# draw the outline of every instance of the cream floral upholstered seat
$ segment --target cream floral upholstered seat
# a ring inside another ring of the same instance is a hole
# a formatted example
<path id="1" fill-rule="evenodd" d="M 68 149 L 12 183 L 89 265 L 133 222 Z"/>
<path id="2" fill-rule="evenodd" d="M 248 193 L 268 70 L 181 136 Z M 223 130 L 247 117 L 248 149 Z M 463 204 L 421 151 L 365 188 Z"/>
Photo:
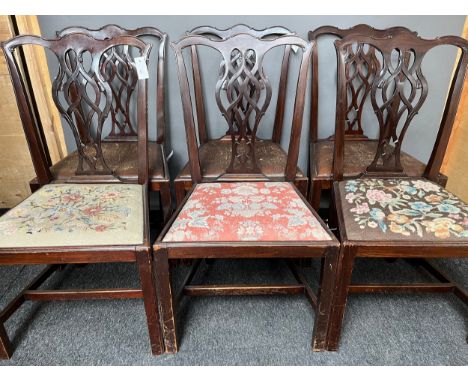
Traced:
<path id="1" fill-rule="evenodd" d="M 318 221 L 290 183 L 284 182 L 238 182 L 232 183 L 224 182 L 222 183 L 206 183 L 198 184 L 163 239 L 164 242 L 198 242 L 257 241 L 308 241 L 331 240 L 329 235 Z"/>
<path id="2" fill-rule="evenodd" d="M 133 184 L 50 184 L 44 186 L 21 203 L 0 217 L 0 247 L 4 248 L 15 247 L 44 247 L 98 245 L 130 245 L 143 243 L 143 189 L 141 185 Z"/>
<path id="3" fill-rule="evenodd" d="M 443 240 L 468 241 L 468 205 L 458 198 L 437 184 L 425 179 L 361 178 L 362 179 L 339 182 L 339 189 L 347 237 L 351 240 L 417 240 L 434 241 Z"/>

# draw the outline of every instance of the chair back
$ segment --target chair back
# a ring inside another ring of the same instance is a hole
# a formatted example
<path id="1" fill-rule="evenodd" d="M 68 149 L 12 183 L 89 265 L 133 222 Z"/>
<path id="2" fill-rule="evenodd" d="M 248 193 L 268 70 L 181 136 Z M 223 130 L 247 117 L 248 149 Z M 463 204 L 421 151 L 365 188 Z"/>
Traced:
<path id="1" fill-rule="evenodd" d="M 301 59 L 296 90 L 294 109 L 285 175 L 286 180 L 293 181 L 296 175 L 300 138 L 302 126 L 305 94 L 311 54 L 314 44 L 292 35 L 266 39 L 256 37 L 249 34 L 242 33 L 222 39 L 198 35 L 188 35 L 172 44 L 176 56 L 189 155 L 189 164 L 193 182 L 203 181 L 200 164 L 192 98 L 199 96 L 191 91 L 187 66 L 188 60 L 184 54 L 185 50 L 193 51 L 193 47 L 205 46 L 217 52 L 220 59 L 221 74 L 218 78 L 214 91 L 216 105 L 227 123 L 232 146 L 230 164 L 223 175 L 219 179 L 228 179 L 231 175 L 239 179 L 239 174 L 248 179 L 257 177 L 266 178 L 261 172 L 255 155 L 256 137 L 262 118 L 269 107 L 272 96 L 272 86 L 265 69 L 265 61 L 273 56 L 266 54 L 276 48 L 283 49 L 287 46 L 297 46 Z"/>
<path id="2" fill-rule="evenodd" d="M 21 65 L 15 50 L 27 45 L 39 46 L 51 51 L 58 62 L 58 70 L 52 84 L 52 95 L 55 105 L 73 133 L 78 153 L 78 161 L 74 181 L 94 181 L 109 180 L 122 181 L 107 164 L 101 148 L 105 123 L 109 119 L 114 103 L 114 95 L 109 74 L 115 67 L 112 57 L 116 57 L 114 53 L 118 48 L 127 52 L 120 64 L 134 80 L 136 90 L 130 95 L 135 98 L 136 110 L 136 130 L 138 142 L 138 183 L 143 184 L 148 182 L 147 78 L 137 79 L 137 57 L 141 58 L 143 65 L 147 62 L 152 46 L 135 37 L 129 36 L 121 36 L 104 40 L 98 40 L 88 35 L 79 33 L 69 33 L 60 38 L 48 40 L 39 36 L 21 35 L 2 43 L 2 45 L 13 84 L 20 114 L 39 184 L 45 184 L 51 181 L 52 177 L 34 113 L 33 102 L 33 95 L 29 94 Z"/>
<path id="3" fill-rule="evenodd" d="M 422 65 L 431 50 L 440 46 L 454 46 L 460 51 L 436 140 L 424 174 L 430 180 L 437 181 L 439 172 L 449 139 L 460 98 L 466 73 L 468 60 L 468 41 L 458 36 L 447 36 L 434 39 L 423 39 L 413 33 L 400 31 L 383 38 L 378 38 L 365 35 L 351 35 L 335 42 L 338 61 L 338 69 L 334 160 L 333 167 L 334 179 L 341 180 L 343 176 L 344 152 L 344 141 L 348 115 L 349 83 L 355 76 L 347 69 L 348 55 L 355 55 L 356 50 L 363 51 L 368 47 L 373 50 L 380 63 L 380 71 L 373 77 L 369 94 L 370 102 L 378 124 L 378 143 L 373 161 L 369 163 L 363 176 L 406 176 L 401 160 L 401 150 L 403 142 L 409 128 L 426 101 L 429 89 Z M 358 65 L 357 70 L 361 70 Z"/>

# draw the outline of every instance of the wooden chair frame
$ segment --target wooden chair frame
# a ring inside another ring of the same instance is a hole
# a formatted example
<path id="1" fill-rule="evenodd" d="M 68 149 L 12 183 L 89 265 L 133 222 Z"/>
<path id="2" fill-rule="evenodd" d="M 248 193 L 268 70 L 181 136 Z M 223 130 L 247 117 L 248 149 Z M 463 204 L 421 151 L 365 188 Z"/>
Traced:
<path id="1" fill-rule="evenodd" d="M 316 151 L 316 143 L 323 141 L 334 141 L 334 135 L 324 139 L 318 139 L 318 111 L 319 89 L 318 58 L 319 58 L 318 47 L 313 51 L 312 62 L 313 80 L 311 86 L 310 127 L 309 160 L 308 173 L 309 179 L 308 200 L 315 209 L 319 211 L 322 190 L 331 188 L 333 181 L 333 176 L 324 178 L 317 175 L 316 162 L 315 157 L 320 154 Z M 361 57 L 356 57 L 356 63 L 361 60 L 361 64 L 365 63 L 368 71 L 366 77 L 367 83 L 362 80 L 358 88 L 350 82 L 349 86 L 353 87 L 351 102 L 347 102 L 347 107 L 349 111 L 352 107 L 356 112 L 354 118 L 347 120 L 347 124 L 344 137 L 345 141 L 349 140 L 358 141 L 370 141 L 377 142 L 377 139 L 370 139 L 363 133 L 361 120 L 362 112 L 362 108 L 368 98 L 371 89 L 372 77 L 376 75 L 379 69 L 379 64 L 375 57 L 375 52 L 371 51 L 367 52 L 360 52 Z M 401 34 L 418 34 L 404 27 L 393 27 L 386 29 L 377 29 L 365 24 L 360 24 L 347 29 L 343 29 L 332 26 L 323 26 L 318 28 L 313 31 L 309 31 L 308 36 L 309 41 L 316 41 L 323 36 L 335 36 L 341 39 L 353 35 L 364 35 L 376 38 L 384 38 L 390 36 Z M 448 178 L 441 173 L 437 182 L 445 187 Z M 399 100 L 396 100 L 394 107 L 398 108 Z M 352 62 L 346 62 L 346 65 L 352 65 Z M 374 61 L 375 67 L 370 66 Z"/>
<path id="2" fill-rule="evenodd" d="M 148 142 L 152 150 L 161 150 L 163 177 L 150 177 L 149 184 L 151 191 L 159 192 L 161 209 L 163 213 L 163 221 L 167 222 L 172 211 L 172 205 L 170 185 L 170 176 L 167 162 L 165 142 L 166 134 L 166 120 L 165 115 L 166 103 L 165 84 L 166 80 L 165 75 L 167 40 L 168 35 L 153 27 L 142 27 L 135 29 L 125 29 L 117 25 L 110 24 L 96 30 L 75 26 L 66 28 L 56 33 L 57 38 L 75 34 L 84 34 L 99 40 L 105 40 L 122 36 L 149 37 L 158 41 L 156 72 L 156 102 L 155 106 L 157 125 L 157 135 L 156 142 Z M 120 110 L 128 114 L 129 98 L 135 90 L 136 81 L 134 75 L 131 79 L 128 71 L 127 76 L 121 79 L 117 86 L 114 82 L 110 83 L 115 104 L 111 109 L 112 130 L 108 136 L 104 138 L 102 142 L 124 142 L 136 141 L 137 135 L 135 130 L 130 123 L 128 118 L 123 125 L 115 118 Z M 77 121 L 79 133 L 83 142 L 87 141 L 87 132 L 81 121 Z M 123 58 L 118 56 L 118 52 L 114 51 L 115 61 L 108 60 L 110 65 L 121 62 Z M 37 179 L 33 179 L 31 183 L 31 190 L 36 190 L 39 186 Z M 117 78 L 115 67 L 112 75 Z M 44 147 L 47 156 L 47 145 Z M 33 161 L 38 159 L 33 156 Z"/>
<path id="3" fill-rule="evenodd" d="M 153 261 L 149 233 L 148 187 L 147 100 L 147 80 L 138 80 L 137 107 L 138 153 L 138 177 L 134 182 L 142 185 L 144 236 L 140 245 L 100 245 L 12 248 L 0 248 L 0 265 L 39 264 L 49 265 L 0 312 L 0 358 L 10 358 L 13 350 L 3 324 L 26 301 L 46 301 L 89 299 L 112 299 L 143 298 L 147 320 L 152 353 L 160 354 L 164 351 L 160 326 L 157 294 L 154 280 Z M 129 36 L 121 36 L 106 40 L 98 40 L 83 34 L 71 34 L 55 40 L 47 40 L 38 36 L 26 35 L 18 36 L 2 44 L 13 83 L 22 122 L 32 156 L 42 159 L 33 161 L 40 186 L 53 181 L 47 162 L 41 156 L 45 155 L 37 143 L 39 136 L 34 121 L 31 107 L 14 53 L 15 49 L 25 45 L 41 46 L 52 51 L 60 62 L 62 69 L 54 81 L 53 90 L 54 99 L 57 103 L 59 84 L 66 75 L 65 62 L 68 53 L 71 49 L 76 53 L 74 65 L 78 65 L 78 58 L 85 52 L 90 52 L 92 59 L 93 86 L 106 100 L 106 107 L 100 113 L 101 124 L 108 116 L 111 99 L 111 89 L 100 73 L 100 60 L 109 49 L 124 45 L 137 49 L 140 55 L 147 57 L 152 46 L 137 38 Z M 142 287 L 133 289 L 38 290 L 38 288 L 58 269 L 67 264 L 116 263 L 116 262 L 137 263 Z M 103 169 L 88 168 L 77 183 L 108 183 L 113 174 L 106 174 Z M 78 138 L 77 126 L 72 120 L 67 120 Z M 98 154 L 99 142 L 101 138 L 99 132 L 95 142 Z M 87 85 L 75 82 L 77 87 Z M 113 182 L 121 181 L 114 177 Z M 81 161 L 86 162 L 85 156 Z"/>
<path id="4" fill-rule="evenodd" d="M 331 296 L 334 286 L 334 275 L 339 247 L 339 243 L 307 202 L 299 190 L 295 188 L 297 193 L 330 236 L 330 241 L 283 242 L 167 242 L 163 241 L 166 234 L 189 198 L 193 189 L 186 196 L 169 222 L 159 236 L 153 247 L 156 267 L 158 288 L 161 304 L 161 311 L 166 352 L 175 353 L 178 349 L 176 332 L 175 307 L 184 295 L 194 296 L 205 295 L 249 295 L 294 294 L 305 293 L 316 312 L 312 348 L 316 351 L 325 350 Z M 193 111 L 186 68 L 182 51 L 200 45 L 205 45 L 219 51 L 223 55 L 224 65 L 229 65 L 230 55 L 236 49 L 243 55 L 250 49 L 254 51 L 258 66 L 251 74 L 252 78 L 258 73 L 262 75 L 262 60 L 265 53 L 275 47 L 296 45 L 302 52 L 302 59 L 297 87 L 288 158 L 284 181 L 293 182 L 296 175 L 300 134 L 302 126 L 304 104 L 309 62 L 313 43 L 308 43 L 296 36 L 284 36 L 269 40 L 261 39 L 248 34 L 240 34 L 221 40 L 217 40 L 202 36 L 189 35 L 172 44 L 176 54 L 189 153 L 189 161 L 192 178 L 195 184 L 209 181 L 203 178 L 200 166 Z M 202 258 L 215 259 L 270 258 L 279 259 L 287 259 L 297 283 L 292 285 L 189 285 L 194 277 L 198 266 Z M 321 288 L 316 296 L 292 259 L 322 258 Z M 229 130 L 234 146 L 240 137 L 255 144 L 255 136 L 259 121 L 264 112 L 264 105 L 250 106 L 258 109 L 260 115 L 252 129 L 252 137 L 248 134 L 245 120 L 239 123 L 240 131 L 234 131 L 232 121 L 227 114 L 232 108 L 219 106 L 229 125 Z M 195 260 L 194 264 L 177 293 L 173 294 L 171 285 L 170 262 L 183 259 Z M 249 168 L 242 166 L 232 173 L 226 173 L 224 178 L 214 181 L 255 181 L 259 177 Z M 258 83 L 254 92 L 258 98 L 258 89 L 262 88 L 268 93 L 269 82 L 264 80 L 265 88 Z M 247 81 L 239 93 L 246 94 L 249 85 Z M 217 86 L 217 93 L 221 92 L 221 79 Z M 233 146 L 232 161 L 237 157 Z M 271 180 L 260 174 L 260 179 Z M 258 166 L 253 165 L 254 170 L 258 170 Z"/>
<path id="5" fill-rule="evenodd" d="M 400 34 L 402 35 L 379 39 L 361 35 L 354 35 L 335 42 L 338 58 L 337 113 L 335 137 L 334 172 L 333 199 L 336 207 L 341 246 L 333 310 L 328 341 L 328 350 L 337 350 L 347 298 L 349 293 L 371 293 L 384 292 L 389 293 L 410 292 L 414 293 L 425 292 L 453 292 L 463 303 L 468 304 L 468 293 L 426 259 L 468 257 L 468 242 L 459 241 L 453 242 L 438 240 L 430 241 L 414 240 L 416 241 L 375 240 L 359 241 L 348 238 L 344 219 L 342 201 L 337 182 L 343 179 L 343 154 L 345 113 L 346 81 L 344 58 L 346 47 L 355 43 L 371 45 L 388 58 L 394 48 L 403 52 L 412 51 L 415 56 L 414 60 L 418 69 L 426 52 L 435 47 L 445 45 L 455 46 L 461 51 L 451 85 L 435 144 L 425 172 L 425 177 L 433 182 L 437 182 L 441 165 L 448 142 L 462 91 L 468 63 L 468 42 L 461 37 L 447 36 L 431 40 L 425 40 L 413 34 Z M 356 257 L 375 258 L 402 258 L 426 269 L 439 283 L 375 285 L 351 285 L 351 277 Z M 398 158 L 400 154 L 398 147 L 392 160 L 378 164 L 377 160 L 382 154 L 381 150 L 392 133 L 389 129 L 384 129 L 379 136 L 379 148 L 374 161 L 361 177 L 406 177 Z M 427 83 L 422 83 L 422 95 L 418 104 L 408 111 L 412 117 L 427 96 Z M 411 116 L 398 138 L 399 142 L 396 146 L 400 147 L 402 138 L 411 121 Z M 373 89 L 386 86 L 386 82 L 379 83 L 378 77 L 373 83 Z M 417 73 L 420 81 L 426 81 L 421 73 Z M 376 113 L 381 113 L 376 109 Z"/>
<path id="6" fill-rule="evenodd" d="M 198 141 L 198 145 L 203 146 L 210 142 L 222 141 L 230 139 L 227 131 L 227 136 L 213 140 L 209 138 L 206 120 L 202 81 L 198 51 L 196 46 L 192 46 L 191 51 L 192 70 L 196 112 L 196 122 Z M 255 29 L 243 24 L 238 24 L 230 28 L 224 30 L 209 26 L 203 26 L 197 27 L 186 33 L 186 35 L 195 35 L 206 36 L 221 40 L 227 39 L 238 34 L 248 34 L 254 37 L 265 39 L 271 39 L 276 37 L 296 34 L 286 28 L 279 26 L 270 27 L 262 30 Z M 280 144 L 284 119 L 289 67 L 289 63 L 291 55 L 291 46 L 285 46 L 283 57 L 281 64 L 278 92 L 274 123 L 271 141 L 278 145 Z M 174 181 L 174 185 L 177 205 L 181 203 L 187 192 L 191 190 L 194 182 L 179 175 Z M 305 196 L 307 192 L 308 179 L 304 176 L 295 180 L 296 185 Z"/>

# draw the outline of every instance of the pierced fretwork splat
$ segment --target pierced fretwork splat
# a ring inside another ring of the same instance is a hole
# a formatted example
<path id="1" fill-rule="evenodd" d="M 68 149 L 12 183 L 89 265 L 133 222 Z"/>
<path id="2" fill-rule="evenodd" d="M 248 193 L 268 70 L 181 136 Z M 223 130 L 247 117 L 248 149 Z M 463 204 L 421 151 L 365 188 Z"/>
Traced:
<path id="1" fill-rule="evenodd" d="M 210 47 L 222 56 L 221 65 L 222 70 L 215 87 L 215 100 L 220 111 L 227 123 L 232 145 L 230 164 L 219 178 L 227 179 L 234 175 L 243 175 L 247 178 L 267 178 L 262 172 L 255 156 L 256 135 L 261 121 L 271 103 L 272 93 L 272 86 L 264 70 L 263 63 L 266 53 L 275 48 L 288 49 L 292 46 L 297 46 L 302 54 L 299 78 L 297 83 L 290 142 L 285 172 L 285 178 L 289 180 L 296 176 L 303 108 L 310 58 L 314 43 L 308 43 L 294 35 L 268 39 L 263 39 L 247 34 L 240 33 L 225 39 L 215 39 L 198 35 L 188 35 L 172 45 L 176 55 L 189 154 L 191 175 L 194 182 L 199 182 L 203 179 L 196 133 L 195 119 L 192 101 L 192 92 L 198 99 L 203 95 L 195 89 L 191 92 L 183 50 L 189 47 L 192 53 L 192 64 L 198 65 L 198 59 L 193 60 L 193 53 L 198 46 Z M 193 69 L 194 85 L 199 80 L 198 76 L 200 71 Z M 283 69 L 289 67 L 283 62 Z M 197 103 L 197 116 L 200 109 Z"/>
<path id="2" fill-rule="evenodd" d="M 95 71 L 95 65 L 88 63 L 89 68 L 85 67 L 86 55 L 91 53 L 82 47 L 69 48 L 59 60 L 60 67 L 58 73 L 53 82 L 53 97 L 57 107 L 62 116 L 72 128 L 73 133 L 79 154 L 78 166 L 76 171 L 76 175 L 93 174 L 112 174 L 112 170 L 107 165 L 102 154 L 101 145 L 101 137 L 103 125 L 111 107 L 112 95 L 109 85 L 101 76 L 100 71 Z M 85 140 L 78 132 L 78 124 L 85 127 L 86 135 Z M 96 130 L 92 131 L 95 126 Z"/>
<path id="3" fill-rule="evenodd" d="M 336 140 L 333 165 L 333 177 L 339 180 L 343 178 L 344 158 L 344 133 L 346 125 L 346 103 L 347 97 L 346 58 L 350 46 L 367 45 L 373 48 L 380 63 L 380 70 L 373 80 L 369 99 L 379 127 L 378 143 L 374 158 L 362 175 L 367 176 L 406 176 L 401 161 L 401 149 L 407 130 L 426 101 L 428 93 L 428 83 L 422 71 L 423 60 L 427 59 L 427 53 L 438 46 L 452 46 L 458 49 L 460 54 L 435 144 L 424 174 L 432 180 L 437 181 L 444 151 L 448 142 L 467 67 L 468 58 L 467 54 L 468 46 L 466 40 L 455 36 L 446 36 L 430 40 L 421 38 L 414 33 L 403 30 L 395 30 L 392 34 L 379 38 L 362 34 L 350 35 L 343 39 L 335 42 L 338 58 L 338 75 L 337 114 L 335 134 Z"/>
<path id="4" fill-rule="evenodd" d="M 375 81 L 371 93 L 371 102 L 379 123 L 379 145 L 374 159 L 366 172 L 378 172 L 387 171 L 399 173 L 403 172 L 400 155 L 402 143 L 406 132 L 411 122 L 420 110 L 426 99 L 428 91 L 428 85 L 421 69 L 421 64 L 424 54 L 419 54 L 412 50 L 394 49 L 393 51 L 384 53 L 382 69 Z"/>
<path id="5" fill-rule="evenodd" d="M 255 158 L 255 139 L 258 126 L 270 103 L 272 91 L 268 78 L 264 75 L 262 67 L 255 51 L 251 49 L 242 51 L 236 48 L 230 52 L 230 59 L 223 61 L 224 72 L 216 86 L 216 101 L 221 112 L 228 124 L 232 142 L 232 153 L 231 162 L 225 173 L 260 173 Z M 225 90 L 227 102 L 223 102 L 221 89 Z M 254 122 L 251 130 L 248 123 L 252 118 Z M 263 94 L 263 101 L 260 100 Z"/>
<path id="6" fill-rule="evenodd" d="M 25 99 L 24 92 L 19 66 L 12 51 L 18 47 L 24 45 L 37 45 L 50 50 L 56 57 L 59 65 L 57 74 L 52 83 L 52 97 L 57 108 L 71 129 L 74 137 L 78 153 L 78 161 L 75 175 L 105 175 L 114 176 L 112 171 L 106 163 L 101 147 L 104 124 L 112 107 L 113 93 L 108 81 L 112 77 L 102 71 L 107 67 L 103 63 L 119 47 L 131 47 L 138 56 L 148 57 L 151 46 L 134 37 L 123 36 L 105 40 L 98 40 L 83 34 L 78 33 L 66 35 L 56 40 L 49 40 L 36 36 L 19 36 L 4 44 L 7 60 L 14 83 L 15 90 L 25 126 L 28 131 L 35 131 L 29 118 L 31 110 Z M 146 134 L 147 125 L 145 120 L 139 118 L 139 130 Z M 126 55 L 128 67 L 134 67 L 133 57 Z M 146 101 L 146 94 L 143 87 L 143 92 L 138 91 L 140 99 Z"/>
<path id="7" fill-rule="evenodd" d="M 252 69 L 255 65 L 255 54 L 251 49 L 247 52 L 245 57 L 242 57 L 238 50 L 236 50 L 231 53 L 231 57 L 229 69 L 230 72 L 227 79 L 223 80 L 222 88 L 226 93 L 229 102 L 240 97 L 242 98 L 238 108 L 234 114 L 235 118 L 232 128 L 235 133 L 240 132 L 243 116 L 245 116 L 248 111 L 249 104 L 248 100 L 243 98 L 241 94 L 241 89 L 242 85 L 246 79 L 246 75 L 244 71 L 237 77 L 237 81 L 233 82 L 231 86 L 228 87 L 228 83 L 230 76 L 236 74 L 232 71 L 242 65 L 244 59 L 246 65 Z M 224 61 L 222 61 L 220 65 L 220 73 L 219 77 L 222 81 L 226 70 Z M 249 84 L 249 94 L 250 98 L 254 97 L 255 87 Z M 252 129 L 248 120 L 246 127 L 247 131 L 247 134 L 252 134 Z M 253 74 L 257 80 L 262 84 L 261 79 L 258 73 Z M 226 134 L 232 134 L 229 129 Z M 228 92 L 229 89 L 230 95 Z"/>
<path id="8" fill-rule="evenodd" d="M 110 132 L 103 140 L 125 141 L 134 141 L 138 140 L 137 127 L 133 118 L 135 106 L 137 76 L 131 65 L 128 65 L 128 57 L 131 53 L 128 46 L 117 46 L 105 53 L 101 61 L 102 71 L 111 88 L 113 97 L 110 113 L 112 126 Z M 125 29 L 117 25 L 111 24 L 95 30 L 82 27 L 68 27 L 56 33 L 58 38 L 69 35 L 84 34 L 98 40 L 105 40 L 117 38 L 122 36 L 143 37 L 149 37 L 160 45 L 157 55 L 157 70 L 156 74 L 157 86 L 157 102 L 156 106 L 157 122 L 157 142 L 161 144 L 164 140 L 165 121 L 164 116 L 164 94 L 163 90 L 164 76 L 164 60 L 167 35 L 153 27 L 142 27 L 135 29 Z"/>
<path id="9" fill-rule="evenodd" d="M 230 38 L 237 34 L 247 34 L 260 39 L 272 39 L 276 37 L 296 34 L 287 29 L 282 27 L 272 27 L 261 30 L 255 29 L 243 24 L 239 24 L 224 30 L 208 26 L 198 27 L 187 33 L 193 35 L 199 35 L 222 40 Z M 278 93 L 277 115 L 275 119 L 274 140 L 277 141 L 280 139 L 283 116 L 284 94 Z M 287 79 L 288 65 L 291 48 L 286 46 L 284 49 L 283 61 L 279 80 L 283 87 L 285 86 Z M 202 131 L 201 141 L 204 143 L 206 139 L 204 135 L 206 127 L 203 120 L 204 116 L 204 105 L 200 104 L 204 101 L 197 99 L 198 107 L 197 115 L 199 127 Z M 220 79 L 224 74 L 224 61 L 220 63 Z M 195 50 L 192 54 L 192 60 L 198 61 L 198 54 Z M 198 66 L 194 66 L 194 75 L 200 76 L 199 70 Z M 244 101 L 242 110 L 245 114 L 248 106 Z M 234 54 L 231 59 L 233 61 L 238 60 L 239 56 Z M 247 127 L 249 135 L 252 132 L 251 123 Z M 238 131 L 237 120 L 233 125 L 235 130 Z M 241 84 L 243 78 L 238 78 L 239 84 Z M 202 86 L 195 82 L 195 87 Z M 222 90 L 226 90 L 225 84 Z M 258 81 L 260 79 L 256 73 Z M 236 92 L 236 87 L 232 89 Z M 251 58 L 246 57 L 247 61 Z M 225 134 L 229 134 L 228 130 Z"/>
<path id="10" fill-rule="evenodd" d="M 110 134 L 105 139 L 119 139 L 123 137 L 137 137 L 137 132 L 131 119 L 132 113 L 131 114 L 132 97 L 134 93 L 138 79 L 135 69 L 132 65 L 127 46 L 122 46 L 114 48 L 106 54 L 102 61 L 101 68 L 104 77 L 109 84 L 112 92 L 112 104 L 111 111 L 112 126 Z"/>
<path id="11" fill-rule="evenodd" d="M 356 135 L 363 136 L 364 134 L 362 127 L 362 112 L 368 96 L 370 92 L 373 80 L 380 69 L 380 63 L 377 58 L 373 47 L 358 44 L 356 47 L 350 45 L 347 49 L 346 68 L 347 89 L 348 99 L 346 113 L 346 126 L 345 135 Z"/>

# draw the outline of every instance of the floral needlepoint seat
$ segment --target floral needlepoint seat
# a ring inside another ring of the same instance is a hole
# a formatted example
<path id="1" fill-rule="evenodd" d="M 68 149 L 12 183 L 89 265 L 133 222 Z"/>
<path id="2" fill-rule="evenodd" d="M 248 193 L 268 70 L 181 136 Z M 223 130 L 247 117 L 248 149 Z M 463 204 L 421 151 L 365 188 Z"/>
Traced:
<path id="1" fill-rule="evenodd" d="M 135 184 L 50 184 L 43 187 L 17 206 L 0 217 L 0 247 L 4 248 L 15 247 L 43 247 L 93 245 L 120 245 L 143 244 L 143 186 Z"/>
<path id="2" fill-rule="evenodd" d="M 311 212 L 292 185 L 286 182 L 241 182 L 225 183 L 206 183 L 198 184 L 163 239 L 164 242 L 199 242 L 258 241 L 309 241 L 332 240 L 329 235 Z"/>
<path id="3" fill-rule="evenodd" d="M 423 240 L 430 241 L 445 240 L 468 241 L 468 205 L 458 198 L 437 184 L 424 179 L 386 179 L 360 178 L 362 179 L 339 182 L 339 188 L 347 237 L 351 240 Z"/>

